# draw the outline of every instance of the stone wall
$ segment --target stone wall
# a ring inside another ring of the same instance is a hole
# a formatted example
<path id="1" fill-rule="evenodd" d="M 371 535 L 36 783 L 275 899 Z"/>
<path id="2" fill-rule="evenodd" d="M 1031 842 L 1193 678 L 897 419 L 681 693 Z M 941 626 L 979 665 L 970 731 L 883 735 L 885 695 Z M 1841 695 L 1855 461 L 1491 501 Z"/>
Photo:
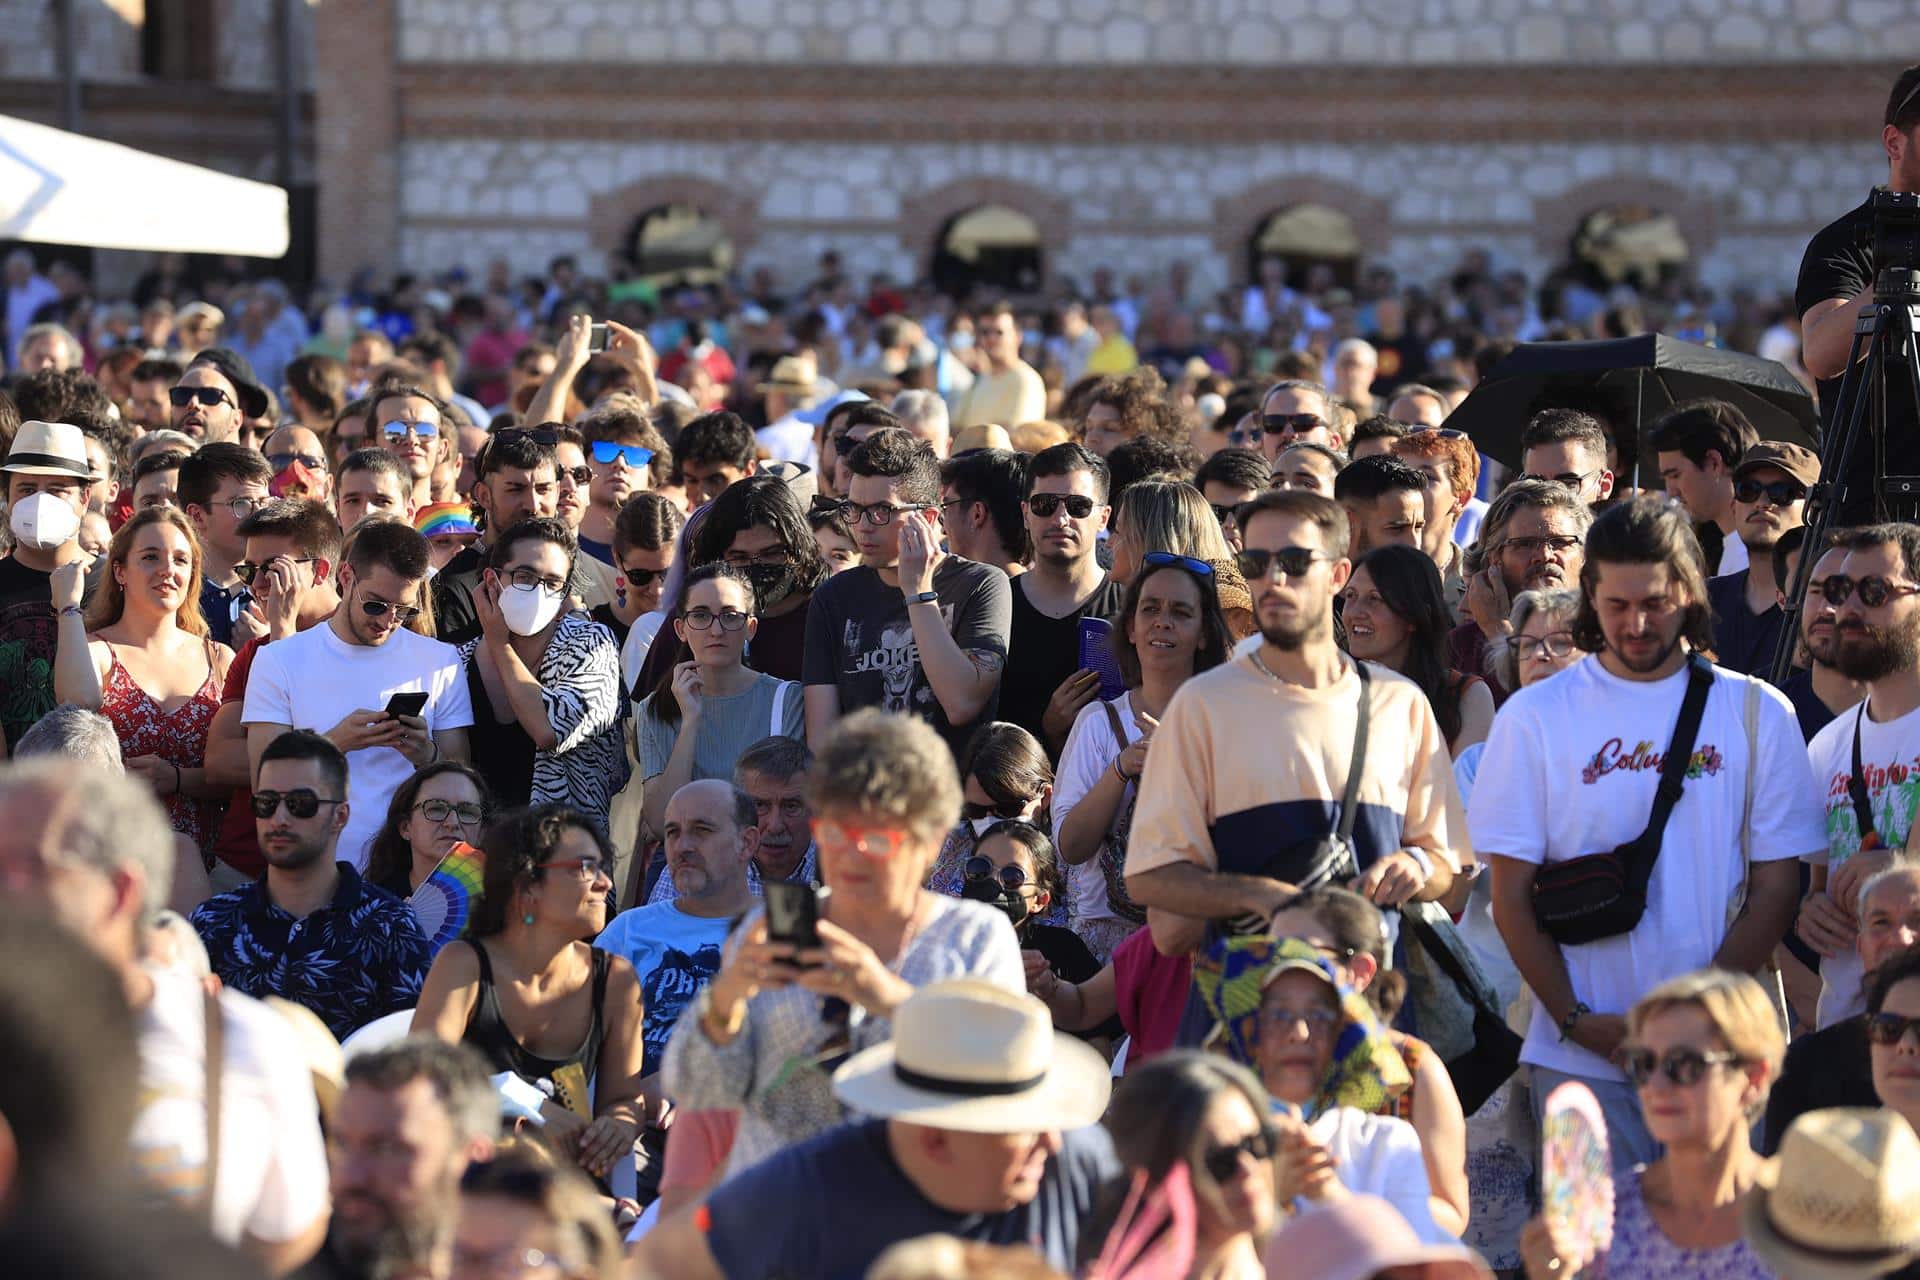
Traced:
<path id="1" fill-rule="evenodd" d="M 397 0 L 403 61 L 636 62 L 1095 64 L 1336 64 L 1753 62 L 1879 58 L 1891 50 L 1920 50 L 1920 9 L 1909 0 L 1504 0 L 646 0 Z"/>

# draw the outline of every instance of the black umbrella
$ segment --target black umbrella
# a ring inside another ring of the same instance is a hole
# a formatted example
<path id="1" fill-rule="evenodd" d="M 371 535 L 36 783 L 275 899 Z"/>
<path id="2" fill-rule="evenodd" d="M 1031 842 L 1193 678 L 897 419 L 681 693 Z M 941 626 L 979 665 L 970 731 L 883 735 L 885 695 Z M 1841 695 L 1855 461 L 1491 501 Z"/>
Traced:
<path id="1" fill-rule="evenodd" d="M 1583 408 L 1605 418 L 1616 433 L 1622 463 L 1635 462 L 1642 425 L 1654 421 L 1672 404 L 1698 398 L 1718 398 L 1732 403 L 1746 415 L 1763 439 L 1797 443 L 1819 451 L 1817 415 L 1811 395 L 1780 363 L 1753 355 L 1692 344 L 1657 333 L 1622 339 L 1521 344 L 1499 362 L 1447 419 L 1444 426 L 1468 433 L 1481 453 L 1519 470 L 1521 436 L 1532 414 L 1549 407 Z"/>

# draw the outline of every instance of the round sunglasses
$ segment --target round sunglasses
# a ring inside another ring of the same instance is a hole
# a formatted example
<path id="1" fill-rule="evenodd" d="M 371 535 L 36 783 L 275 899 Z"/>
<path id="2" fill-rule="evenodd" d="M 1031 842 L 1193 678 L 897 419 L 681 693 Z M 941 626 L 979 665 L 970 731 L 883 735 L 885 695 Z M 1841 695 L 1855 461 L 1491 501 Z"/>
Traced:
<path id="1" fill-rule="evenodd" d="M 963 877 L 970 881 L 996 880 L 1007 893 L 1017 895 L 1030 884 L 1026 871 L 1017 864 L 1010 864 L 996 869 L 992 861 L 983 855 L 972 855 L 963 865 Z"/>

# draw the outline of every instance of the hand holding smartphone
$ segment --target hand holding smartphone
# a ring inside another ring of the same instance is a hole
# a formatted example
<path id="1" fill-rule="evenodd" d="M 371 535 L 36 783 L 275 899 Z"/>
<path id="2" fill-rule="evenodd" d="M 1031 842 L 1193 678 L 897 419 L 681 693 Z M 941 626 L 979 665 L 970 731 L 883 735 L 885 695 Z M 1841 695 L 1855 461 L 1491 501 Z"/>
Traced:
<path id="1" fill-rule="evenodd" d="M 387 715 L 397 717 L 419 717 L 424 711 L 429 696 L 424 691 L 397 692 L 389 698 L 384 710 Z"/>
<path id="2" fill-rule="evenodd" d="M 805 884 L 768 880 L 763 883 L 763 888 L 769 940 L 793 946 L 797 950 L 817 948 L 821 945 L 817 928 L 820 901 L 827 892 Z M 794 962 L 797 968 L 815 967 Z"/>

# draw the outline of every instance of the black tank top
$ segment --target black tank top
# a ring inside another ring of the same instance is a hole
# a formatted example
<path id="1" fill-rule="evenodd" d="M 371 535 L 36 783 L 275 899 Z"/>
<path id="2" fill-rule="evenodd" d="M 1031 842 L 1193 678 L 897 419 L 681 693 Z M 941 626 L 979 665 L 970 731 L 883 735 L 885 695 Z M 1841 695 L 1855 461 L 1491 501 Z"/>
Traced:
<path id="1" fill-rule="evenodd" d="M 543 1079 L 554 1082 L 557 1101 L 584 1116 L 593 1114 L 584 1090 L 593 1079 L 604 1034 L 601 1010 L 610 966 L 611 955 L 597 948 L 591 948 L 591 1014 L 589 1028 L 581 1045 L 566 1058 L 550 1059 L 534 1055 L 521 1045 L 505 1021 L 497 996 L 490 958 L 484 945 L 479 940 L 465 940 L 478 953 L 480 972 L 480 994 L 462 1041 L 477 1050 L 495 1071 L 510 1070 L 533 1083 Z"/>

